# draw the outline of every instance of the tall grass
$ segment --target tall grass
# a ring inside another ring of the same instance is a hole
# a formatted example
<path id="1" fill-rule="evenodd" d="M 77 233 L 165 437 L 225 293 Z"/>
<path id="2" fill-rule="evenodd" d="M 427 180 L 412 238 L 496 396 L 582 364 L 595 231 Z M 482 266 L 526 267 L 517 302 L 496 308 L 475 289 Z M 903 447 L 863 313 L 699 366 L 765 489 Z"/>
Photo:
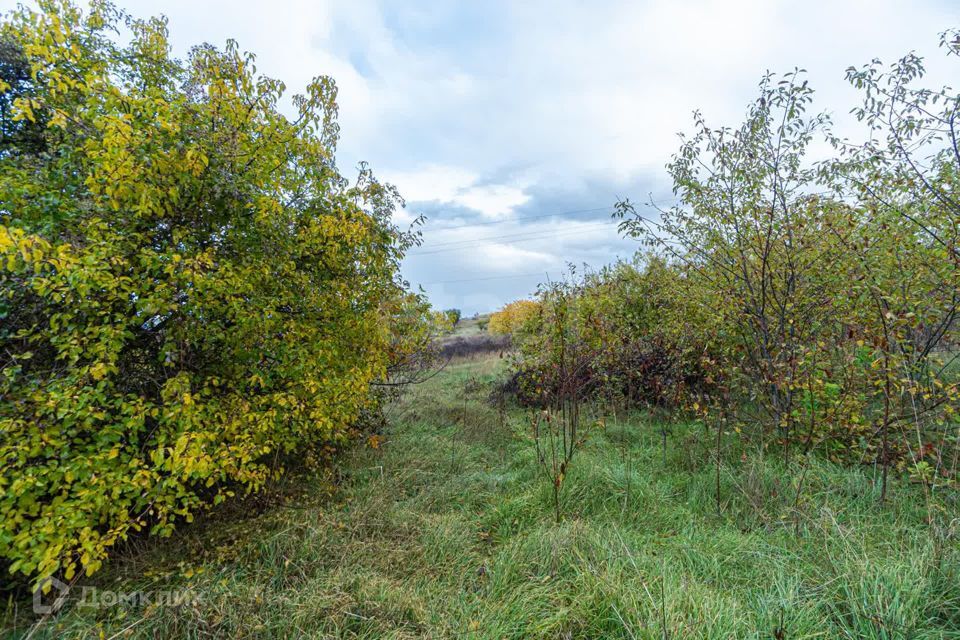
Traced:
<path id="1" fill-rule="evenodd" d="M 960 554 L 954 541 L 943 544 L 932 537 L 921 492 L 902 481 L 895 484 L 887 506 L 877 504 L 878 485 L 871 469 L 846 469 L 814 458 L 807 471 L 801 499 L 795 504 L 796 470 L 786 473 L 780 460 L 740 449 L 734 434 L 724 435 L 727 464 L 721 465 L 721 513 L 716 512 L 714 438 L 697 425 L 673 425 L 664 457 L 661 425 L 641 414 L 622 416 L 584 446 L 564 488 L 565 519 L 556 524 L 549 487 L 539 480 L 526 414 L 511 407 L 502 422 L 488 396 L 503 364 L 495 357 L 453 364 L 396 406 L 392 428 L 378 448 L 357 450 L 345 462 L 337 490 L 321 480 L 309 480 L 290 500 L 254 518 L 220 516 L 114 563 L 95 584 L 117 590 L 191 588 L 195 604 L 159 607 L 70 608 L 38 631 L 33 637 L 252 638 L 679 638 L 960 638 Z M 21 634 L 35 618 L 19 610 L 15 618 Z"/>

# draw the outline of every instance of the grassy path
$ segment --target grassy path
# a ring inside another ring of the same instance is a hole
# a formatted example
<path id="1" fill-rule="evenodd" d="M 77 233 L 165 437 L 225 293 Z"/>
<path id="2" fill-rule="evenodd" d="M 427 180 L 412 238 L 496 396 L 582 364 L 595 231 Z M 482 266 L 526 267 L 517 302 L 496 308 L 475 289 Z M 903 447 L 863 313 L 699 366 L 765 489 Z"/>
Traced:
<path id="1" fill-rule="evenodd" d="M 813 463 L 807 474 L 797 535 L 792 507 L 795 473 L 784 474 L 777 462 L 739 462 L 722 472 L 723 514 L 716 515 L 712 453 L 699 427 L 673 427 L 664 461 L 658 427 L 638 418 L 605 425 L 576 461 L 565 490 L 565 519 L 554 524 L 548 488 L 538 475 L 522 412 L 514 407 L 503 419 L 487 399 L 502 363 L 495 357 L 452 365 L 392 409 L 391 428 L 378 448 L 361 448 L 346 461 L 337 492 L 319 479 L 300 489 L 296 499 L 254 518 L 209 522 L 184 530 L 173 539 L 115 564 L 93 583 L 104 590 L 190 589 L 197 602 L 175 606 L 119 606 L 96 609 L 74 607 L 33 637 L 308 638 L 960 638 L 960 558 L 955 541 L 937 544 L 925 528 L 922 500 L 898 484 L 894 502 L 881 510 L 866 472 Z M 738 456 L 731 434 L 728 455 Z"/>

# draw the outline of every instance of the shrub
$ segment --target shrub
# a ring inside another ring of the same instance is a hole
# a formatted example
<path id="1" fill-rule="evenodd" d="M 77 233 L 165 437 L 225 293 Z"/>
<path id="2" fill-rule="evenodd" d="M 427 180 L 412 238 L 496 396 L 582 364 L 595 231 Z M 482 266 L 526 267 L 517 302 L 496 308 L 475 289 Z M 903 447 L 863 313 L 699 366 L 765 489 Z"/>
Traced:
<path id="1" fill-rule="evenodd" d="M 204 44 L 182 61 L 171 59 L 164 20 L 137 20 L 99 2 L 86 14 L 65 2 L 41 2 L 39 12 L 19 8 L 3 26 L 3 51 L 28 66 L 31 75 L 1 84 L 15 123 L 42 123 L 41 134 L 26 126 L 0 150 L 0 398 L 0 552 L 11 570 L 38 579 L 59 572 L 68 580 L 79 570 L 96 571 L 113 545 L 140 530 L 166 536 L 179 521 L 240 491 L 256 490 L 281 469 L 284 456 L 311 446 L 346 442 L 353 420 L 371 404 L 370 384 L 383 377 L 398 347 L 389 322 L 407 306 L 397 277 L 398 261 L 414 238 L 395 229 L 388 220 L 399 198 L 364 167 L 351 187 L 335 169 L 336 89 L 330 78 L 318 78 L 292 100 L 296 116 L 287 119 L 277 108 L 284 84 L 256 74 L 253 55 L 240 53 L 232 41 L 222 52 Z M 118 45 L 115 33 L 131 33 L 130 42 Z"/>
<path id="2" fill-rule="evenodd" d="M 615 404 L 672 407 L 682 406 L 711 386 L 703 366 L 709 347 L 711 328 L 684 289 L 687 284 L 678 267 L 658 257 L 647 257 L 631 262 L 621 262 L 578 279 L 572 272 L 570 290 L 565 297 L 564 326 L 571 338 L 565 342 L 577 359 L 576 366 L 562 376 L 547 345 L 549 334 L 547 323 L 556 312 L 552 287 L 543 287 L 533 312 L 514 333 L 520 350 L 513 375 L 505 384 L 504 393 L 514 394 L 521 405 L 544 407 L 549 405 L 548 398 L 558 394 L 565 378 L 577 384 L 584 394 L 596 395 Z"/>
<path id="3" fill-rule="evenodd" d="M 471 357 L 482 354 L 487 354 L 495 352 L 503 352 L 511 348 L 511 342 L 509 336 L 495 336 L 482 334 L 468 337 L 457 337 L 443 342 L 439 348 L 440 357 L 446 359 Z"/>
<path id="4" fill-rule="evenodd" d="M 501 310 L 490 314 L 488 329 L 493 334 L 512 334 L 521 330 L 527 322 L 536 315 L 539 309 L 539 304 L 531 300 L 519 300 L 508 304 Z"/>
<path id="5" fill-rule="evenodd" d="M 447 317 L 452 327 L 455 328 L 458 324 L 462 316 L 461 310 L 457 308 L 451 308 L 444 311 L 444 313 Z"/>
<path id="6" fill-rule="evenodd" d="M 699 307 L 696 323 L 685 323 L 673 315 L 671 325 L 691 327 L 707 336 L 704 368 L 719 393 L 706 394 L 692 407 L 725 418 L 730 412 L 747 437 L 780 449 L 787 466 L 799 444 L 804 458 L 817 446 L 832 458 L 875 462 L 881 469 L 881 501 L 886 495 L 888 469 L 897 464 L 928 487 L 956 484 L 958 465 L 955 413 L 960 396 L 955 375 L 949 373 L 951 338 L 960 306 L 960 252 L 956 222 L 960 204 L 955 199 L 960 171 L 960 151 L 954 125 L 960 98 L 954 88 L 917 86 L 924 74 L 922 60 L 910 53 L 886 70 L 879 62 L 848 70 L 848 79 L 864 93 L 862 106 L 852 112 L 868 126 L 869 140 L 860 146 L 831 136 L 825 114 L 809 114 L 814 92 L 798 69 L 777 80 L 769 74 L 760 82 L 760 94 L 737 129 L 711 126 L 697 113 L 694 135 L 687 136 L 668 166 L 679 201 L 652 221 L 627 201 L 618 204 L 622 230 L 671 257 L 685 296 Z M 816 164 L 807 156 L 811 144 L 821 135 L 835 144 L 836 159 Z M 960 53 L 956 30 L 944 32 L 940 43 L 955 63 Z"/>

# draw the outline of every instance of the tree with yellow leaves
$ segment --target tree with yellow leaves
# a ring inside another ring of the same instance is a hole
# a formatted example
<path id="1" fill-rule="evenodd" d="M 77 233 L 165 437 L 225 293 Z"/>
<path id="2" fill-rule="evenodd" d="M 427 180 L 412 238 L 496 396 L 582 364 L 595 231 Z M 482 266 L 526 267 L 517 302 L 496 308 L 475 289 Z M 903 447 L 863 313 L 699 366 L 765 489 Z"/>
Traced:
<path id="1" fill-rule="evenodd" d="M 512 334 L 522 329 L 529 320 L 535 317 L 540 308 L 539 303 L 531 300 L 518 300 L 504 306 L 504 308 L 490 315 L 488 331 L 494 334 Z"/>
<path id="2" fill-rule="evenodd" d="M 256 74 L 255 59 L 230 41 L 224 50 L 200 45 L 183 61 L 171 58 L 164 19 L 137 20 L 100 1 L 86 13 L 66 1 L 43 0 L 37 11 L 21 8 L 11 14 L 0 30 L 6 72 L 2 80 L 3 144 L 0 148 L 0 485 L 0 553 L 10 570 L 38 580 L 55 573 L 69 581 L 78 571 L 95 572 L 115 544 L 140 530 L 166 536 L 178 522 L 238 492 L 254 491 L 283 469 L 283 458 L 311 446 L 346 442 L 355 419 L 373 402 L 370 389 L 414 341 L 398 340 L 390 322 L 402 316 L 408 327 L 427 317 L 427 306 L 406 291 L 398 275 L 399 259 L 418 236 L 393 227 L 390 215 L 401 202 L 394 189 L 377 181 L 365 166 L 353 185 L 340 175 L 333 161 L 338 134 L 336 88 L 331 78 L 319 77 L 293 99 L 290 118 L 279 110 L 284 83 Z M 118 42 L 117 33 L 130 33 L 129 42 Z"/>

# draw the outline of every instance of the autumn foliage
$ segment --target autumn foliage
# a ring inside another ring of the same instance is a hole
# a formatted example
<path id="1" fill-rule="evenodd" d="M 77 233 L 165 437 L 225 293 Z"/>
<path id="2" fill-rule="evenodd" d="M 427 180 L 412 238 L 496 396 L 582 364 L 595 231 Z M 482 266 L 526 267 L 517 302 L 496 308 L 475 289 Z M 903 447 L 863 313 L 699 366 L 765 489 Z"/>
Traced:
<path id="1" fill-rule="evenodd" d="M 722 441 L 732 428 L 739 440 L 776 454 L 786 468 L 806 465 L 814 453 L 838 462 L 872 465 L 881 502 L 886 499 L 890 474 L 898 473 L 923 487 L 931 504 L 960 487 L 960 444 L 955 417 L 960 406 L 956 330 L 960 304 L 960 136 L 960 94 L 949 87 L 923 87 L 923 61 L 911 54 L 886 69 L 876 62 L 848 70 L 848 80 L 863 93 L 863 105 L 852 111 L 867 127 L 869 141 L 858 146 L 832 135 L 828 116 L 812 111 L 814 93 L 800 71 L 761 79 L 759 95 L 738 127 L 716 127 L 697 112 L 693 129 L 667 166 L 680 202 L 671 208 L 641 207 L 625 200 L 617 205 L 621 231 L 645 245 L 636 260 L 570 279 L 573 290 L 562 325 L 582 355 L 578 384 L 596 396 L 639 407 L 665 407 L 703 423 L 715 436 L 712 455 L 720 474 Z M 551 325 L 531 323 L 519 340 L 518 372 L 549 397 L 569 375 L 548 348 Z M 942 48 L 954 65 L 960 57 L 960 38 L 955 30 L 942 34 Z M 817 162 L 810 159 L 809 147 L 817 140 L 834 144 L 835 158 Z M 544 287 L 538 302 L 548 304 L 550 287 Z"/>
<path id="2" fill-rule="evenodd" d="M 506 305 L 500 310 L 491 314 L 489 319 L 488 332 L 495 334 L 508 335 L 520 331 L 528 321 L 538 313 L 540 306 L 536 301 L 528 300 L 518 300 Z"/>
<path id="3" fill-rule="evenodd" d="M 200 45 L 181 61 L 171 57 L 165 21 L 133 19 L 100 2 L 85 14 L 67 2 L 43 1 L 38 11 L 18 9 L 2 27 L 2 147 L 0 151 L 0 552 L 9 570 L 37 579 L 56 573 L 67 579 L 97 570 L 113 546 L 138 531 L 168 535 L 178 522 L 239 492 L 255 491 L 281 470 L 290 454 L 348 441 L 356 418 L 375 401 L 369 389 L 420 344 L 428 307 L 416 296 L 406 293 L 398 278 L 398 262 L 415 237 L 394 228 L 389 219 L 399 200 L 393 189 L 378 182 L 364 166 L 352 185 L 336 170 L 334 153 L 338 134 L 335 84 L 322 76 L 292 99 L 292 116 L 279 109 L 284 83 L 257 74 L 254 57 L 230 42 L 224 50 Z"/>

